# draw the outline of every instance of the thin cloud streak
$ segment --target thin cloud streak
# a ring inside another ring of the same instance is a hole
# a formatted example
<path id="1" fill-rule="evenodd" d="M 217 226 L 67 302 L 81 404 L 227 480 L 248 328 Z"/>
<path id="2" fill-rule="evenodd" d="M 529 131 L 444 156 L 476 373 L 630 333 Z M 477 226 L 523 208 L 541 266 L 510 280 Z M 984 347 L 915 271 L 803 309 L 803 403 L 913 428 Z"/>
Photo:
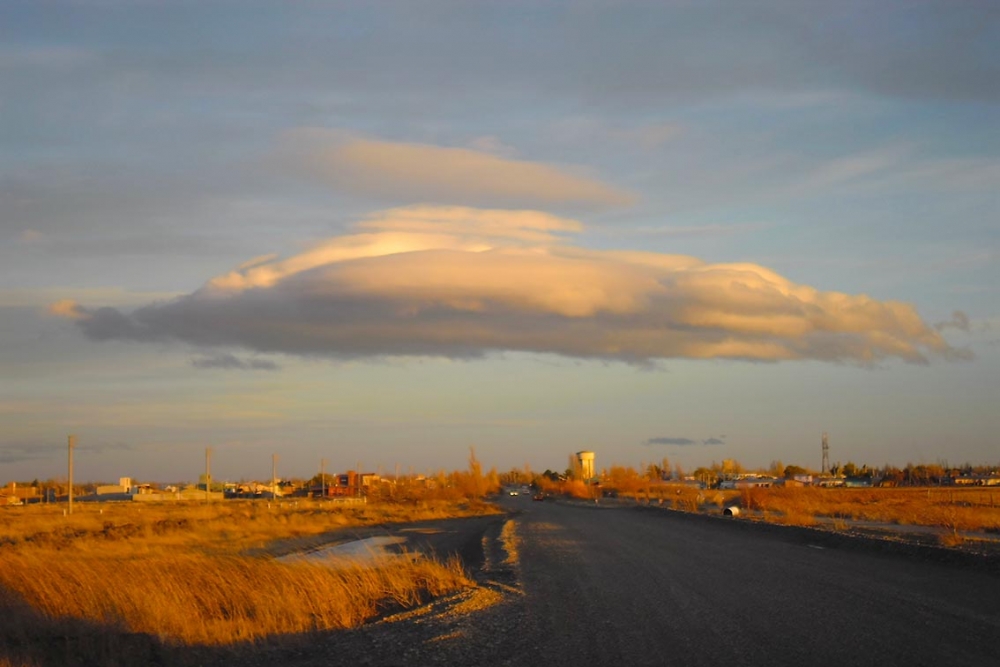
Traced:
<path id="1" fill-rule="evenodd" d="M 277 371 L 280 367 L 271 360 L 253 359 L 244 360 L 230 353 L 221 353 L 192 359 L 191 364 L 194 368 L 203 369 L 238 370 L 251 371 L 258 370 L 267 371 Z"/>
<path id="2" fill-rule="evenodd" d="M 623 206 L 634 201 L 631 194 L 590 177 L 571 173 L 562 168 L 545 164 L 507 158 L 479 150 L 372 139 L 324 129 L 303 128 L 284 133 L 279 150 L 279 161 L 295 173 L 340 191 L 387 201 L 446 203 L 511 207 L 558 205 L 594 207 Z"/>
<path id="3" fill-rule="evenodd" d="M 704 446 L 721 445 L 725 444 L 724 440 L 716 437 L 712 437 L 700 440 L 696 440 L 684 437 L 654 437 L 646 440 L 644 444 L 648 445 L 683 446 L 681 447 L 694 446 Z"/>
<path id="4" fill-rule="evenodd" d="M 467 358 L 505 351 L 523 351 L 640 363 L 669 358 L 722 358 L 772 362 L 802 359 L 869 364 L 891 358 L 925 364 L 930 357 L 961 358 L 969 353 L 951 348 L 939 332 L 924 322 L 911 305 L 797 285 L 765 267 L 750 263 L 710 264 L 693 257 L 644 252 L 592 250 L 566 243 L 565 236 L 581 228 L 578 222 L 537 212 L 420 206 L 384 211 L 360 223 L 360 233 L 336 237 L 287 259 L 264 259 L 212 279 L 197 291 L 165 303 L 153 303 L 129 312 L 107 307 L 94 309 L 63 301 L 53 305 L 53 314 L 72 318 L 85 335 L 93 340 L 178 341 L 209 347 L 238 346 L 252 351 L 339 357 L 416 356 Z"/>
<path id="5" fill-rule="evenodd" d="M 7 464 L 14 464 L 27 461 L 48 460 L 61 456 L 65 456 L 67 451 L 65 442 L 57 443 L 47 441 L 35 441 L 17 442 L 0 447 L 0 463 Z M 134 451 L 138 448 L 132 443 L 115 442 L 106 442 L 88 443 L 79 443 L 76 451 L 98 454 L 109 452 Z"/>

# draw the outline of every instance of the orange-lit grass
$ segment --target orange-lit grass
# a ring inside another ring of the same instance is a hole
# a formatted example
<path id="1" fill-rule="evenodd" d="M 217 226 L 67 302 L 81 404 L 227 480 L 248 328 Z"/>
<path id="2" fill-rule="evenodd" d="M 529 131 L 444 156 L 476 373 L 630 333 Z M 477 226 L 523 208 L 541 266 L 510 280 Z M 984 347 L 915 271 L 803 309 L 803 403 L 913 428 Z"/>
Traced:
<path id="1" fill-rule="evenodd" d="M 230 501 L 207 504 L 187 503 L 138 503 L 78 504 L 72 516 L 63 516 L 63 506 L 39 505 L 0 509 L 0 634 L 0 655 L 12 666 L 48 664 L 51 637 L 78 637 L 81 664 L 131 664 L 132 637 L 149 636 L 149 642 L 182 645 L 226 645 L 312 631 L 356 626 L 387 608 L 410 605 L 420 600 L 470 585 L 459 562 L 397 561 L 369 569 L 334 570 L 307 563 L 282 564 L 267 556 L 272 552 L 286 552 L 306 542 L 322 543 L 329 532 L 342 527 L 449 518 L 494 512 L 496 508 L 469 502 L 433 502 L 344 506 L 331 503 Z"/>
<path id="2" fill-rule="evenodd" d="M 815 526 L 820 522 L 812 515 L 804 513 L 791 511 L 782 513 L 770 513 L 766 514 L 766 520 L 771 523 L 786 525 L 805 526 Z"/>
<path id="3" fill-rule="evenodd" d="M 930 489 L 924 488 L 902 489 L 881 488 L 863 489 L 831 488 L 791 488 L 774 487 L 743 490 L 741 497 L 744 507 L 768 511 L 770 519 L 800 525 L 811 525 L 800 521 L 807 517 L 814 522 L 822 517 L 837 521 L 850 520 L 902 525 L 912 525 L 944 528 L 953 532 L 968 531 L 1000 532 L 1000 507 L 991 506 L 991 497 L 1000 504 L 1000 491 L 990 492 L 977 489 Z"/>
<path id="4" fill-rule="evenodd" d="M 397 559 L 372 568 L 335 569 L 308 563 L 286 564 L 263 558 L 194 554 L 154 553 L 137 557 L 94 553 L 68 560 L 42 552 L 6 554 L 0 573 L 0 595 L 8 596 L 6 607 L 18 598 L 50 622 L 75 618 L 105 628 L 107 632 L 148 633 L 170 643 L 193 645 L 218 645 L 260 640 L 265 637 L 355 627 L 390 607 L 411 606 L 428 597 L 440 595 L 470 585 L 460 561 L 439 562 Z M 8 619 L 7 633 L 15 630 Z"/>
<path id="5" fill-rule="evenodd" d="M 97 545 L 104 551 L 115 543 L 128 542 L 129 548 L 141 551 L 168 548 L 194 549 L 201 552 L 237 554 L 250 549 L 265 549 L 276 541 L 315 536 L 346 527 L 453 518 L 499 512 L 494 506 L 476 502 L 427 501 L 418 504 L 374 503 L 353 506 L 303 500 L 275 502 L 257 501 L 225 501 L 210 503 L 144 503 L 126 502 L 91 504 L 78 503 L 70 516 L 63 516 L 64 505 L 38 505 L 0 509 L 0 553 L 33 548 L 67 549 L 87 549 Z"/>
<path id="6" fill-rule="evenodd" d="M 508 519 L 505 523 L 501 531 L 501 542 L 506 553 L 505 564 L 515 565 L 519 562 L 520 556 L 520 548 L 522 541 L 518 533 L 516 523 L 514 519 Z"/>

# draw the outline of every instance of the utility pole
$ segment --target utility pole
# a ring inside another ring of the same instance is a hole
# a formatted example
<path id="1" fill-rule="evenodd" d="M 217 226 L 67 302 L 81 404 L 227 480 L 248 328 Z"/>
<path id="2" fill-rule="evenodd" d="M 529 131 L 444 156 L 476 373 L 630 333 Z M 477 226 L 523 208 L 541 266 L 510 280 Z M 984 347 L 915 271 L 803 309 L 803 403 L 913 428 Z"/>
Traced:
<path id="1" fill-rule="evenodd" d="M 206 471 L 205 475 L 206 493 L 205 498 L 207 504 L 210 500 L 210 495 L 211 477 L 210 468 L 211 448 L 206 447 L 205 453 L 206 459 Z"/>
<path id="2" fill-rule="evenodd" d="M 321 462 L 321 498 L 325 499 L 326 495 L 325 494 L 326 485 L 325 484 L 325 469 L 326 459 L 322 457 Z"/>
<path id="3" fill-rule="evenodd" d="M 69 435 L 68 438 L 68 513 L 71 515 L 73 511 L 73 452 L 76 442 L 76 435 Z"/>

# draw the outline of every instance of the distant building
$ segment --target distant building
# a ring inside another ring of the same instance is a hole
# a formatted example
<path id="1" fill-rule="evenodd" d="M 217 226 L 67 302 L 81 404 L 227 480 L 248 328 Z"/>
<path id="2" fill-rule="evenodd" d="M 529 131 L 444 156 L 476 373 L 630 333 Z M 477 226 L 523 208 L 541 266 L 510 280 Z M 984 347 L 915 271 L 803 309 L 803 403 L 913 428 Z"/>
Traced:
<path id="1" fill-rule="evenodd" d="M 382 478 L 377 473 L 359 473 L 353 470 L 330 477 L 327 485 L 313 484 L 308 491 L 309 495 L 315 497 L 322 497 L 324 492 L 328 498 L 359 496 L 365 493 L 369 487 L 373 487 L 383 482 Z M 428 486 L 432 485 L 433 480 L 426 480 L 422 478 L 418 481 L 422 483 L 426 482 Z"/>
<path id="2" fill-rule="evenodd" d="M 1000 476 L 992 475 L 963 475 L 961 476 L 946 478 L 944 482 L 959 486 L 996 486 L 1000 485 Z"/>
<path id="3" fill-rule="evenodd" d="M 767 477 L 748 477 L 735 480 L 733 488 L 741 489 L 742 488 L 768 488 L 778 484 L 779 480 Z"/>
<path id="4" fill-rule="evenodd" d="M 0 490 L 0 505 L 20 505 L 28 503 L 39 502 L 42 497 L 39 488 L 34 486 L 20 486 L 15 482 L 11 482 Z"/>
<path id="5" fill-rule="evenodd" d="M 96 495 L 126 494 L 133 495 L 141 493 L 150 493 L 152 490 L 150 484 L 140 485 L 134 485 L 131 477 L 120 477 L 118 485 L 101 485 L 96 487 Z"/>

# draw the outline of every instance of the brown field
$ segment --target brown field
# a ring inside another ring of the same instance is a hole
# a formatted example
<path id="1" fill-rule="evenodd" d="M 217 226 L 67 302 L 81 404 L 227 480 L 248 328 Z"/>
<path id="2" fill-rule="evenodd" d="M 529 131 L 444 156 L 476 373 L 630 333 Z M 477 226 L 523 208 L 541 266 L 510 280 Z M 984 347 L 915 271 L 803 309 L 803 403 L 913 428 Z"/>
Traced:
<path id="1" fill-rule="evenodd" d="M 785 487 L 753 488 L 723 491 L 665 484 L 651 486 L 647 495 L 646 491 L 628 495 L 639 502 L 663 505 L 675 509 L 693 512 L 716 511 L 735 504 L 746 512 L 744 516 L 784 525 L 817 526 L 838 530 L 850 529 L 859 522 L 892 526 L 919 526 L 932 530 L 939 543 L 945 546 L 957 546 L 976 536 L 1000 536 L 1000 489 L 922 487 L 853 489 L 849 488 Z"/>
<path id="2" fill-rule="evenodd" d="M 373 568 L 333 569 L 314 564 L 276 562 L 270 555 L 322 540 L 322 534 L 343 527 L 457 517 L 498 511 L 479 502 L 430 501 L 395 505 L 385 503 L 351 507 L 305 501 L 292 502 L 228 501 L 203 505 L 118 503 L 77 505 L 72 516 L 63 516 L 63 506 L 34 505 L 0 510 L 0 606 L 4 620 L 0 632 L 0 667 L 61 662 L 70 654 L 53 661 L 52 645 L 86 638 L 85 656 L 73 664 L 128 664 L 129 651 L 122 648 L 127 638 L 145 637 L 143 652 L 153 643 L 168 646 L 230 646 L 326 630 L 354 627 L 391 609 L 410 607 L 428 598 L 473 585 L 458 560 L 396 559 Z"/>
<path id="3" fill-rule="evenodd" d="M 821 520 L 870 522 L 903 526 L 908 525 L 941 528 L 942 542 L 955 544 L 961 533 L 1000 533 L 1000 490 L 992 491 L 974 488 L 883 488 L 861 489 L 835 488 L 775 488 L 744 489 L 739 494 L 740 504 L 747 509 L 760 511 L 766 520 L 799 525 L 812 525 Z"/>

